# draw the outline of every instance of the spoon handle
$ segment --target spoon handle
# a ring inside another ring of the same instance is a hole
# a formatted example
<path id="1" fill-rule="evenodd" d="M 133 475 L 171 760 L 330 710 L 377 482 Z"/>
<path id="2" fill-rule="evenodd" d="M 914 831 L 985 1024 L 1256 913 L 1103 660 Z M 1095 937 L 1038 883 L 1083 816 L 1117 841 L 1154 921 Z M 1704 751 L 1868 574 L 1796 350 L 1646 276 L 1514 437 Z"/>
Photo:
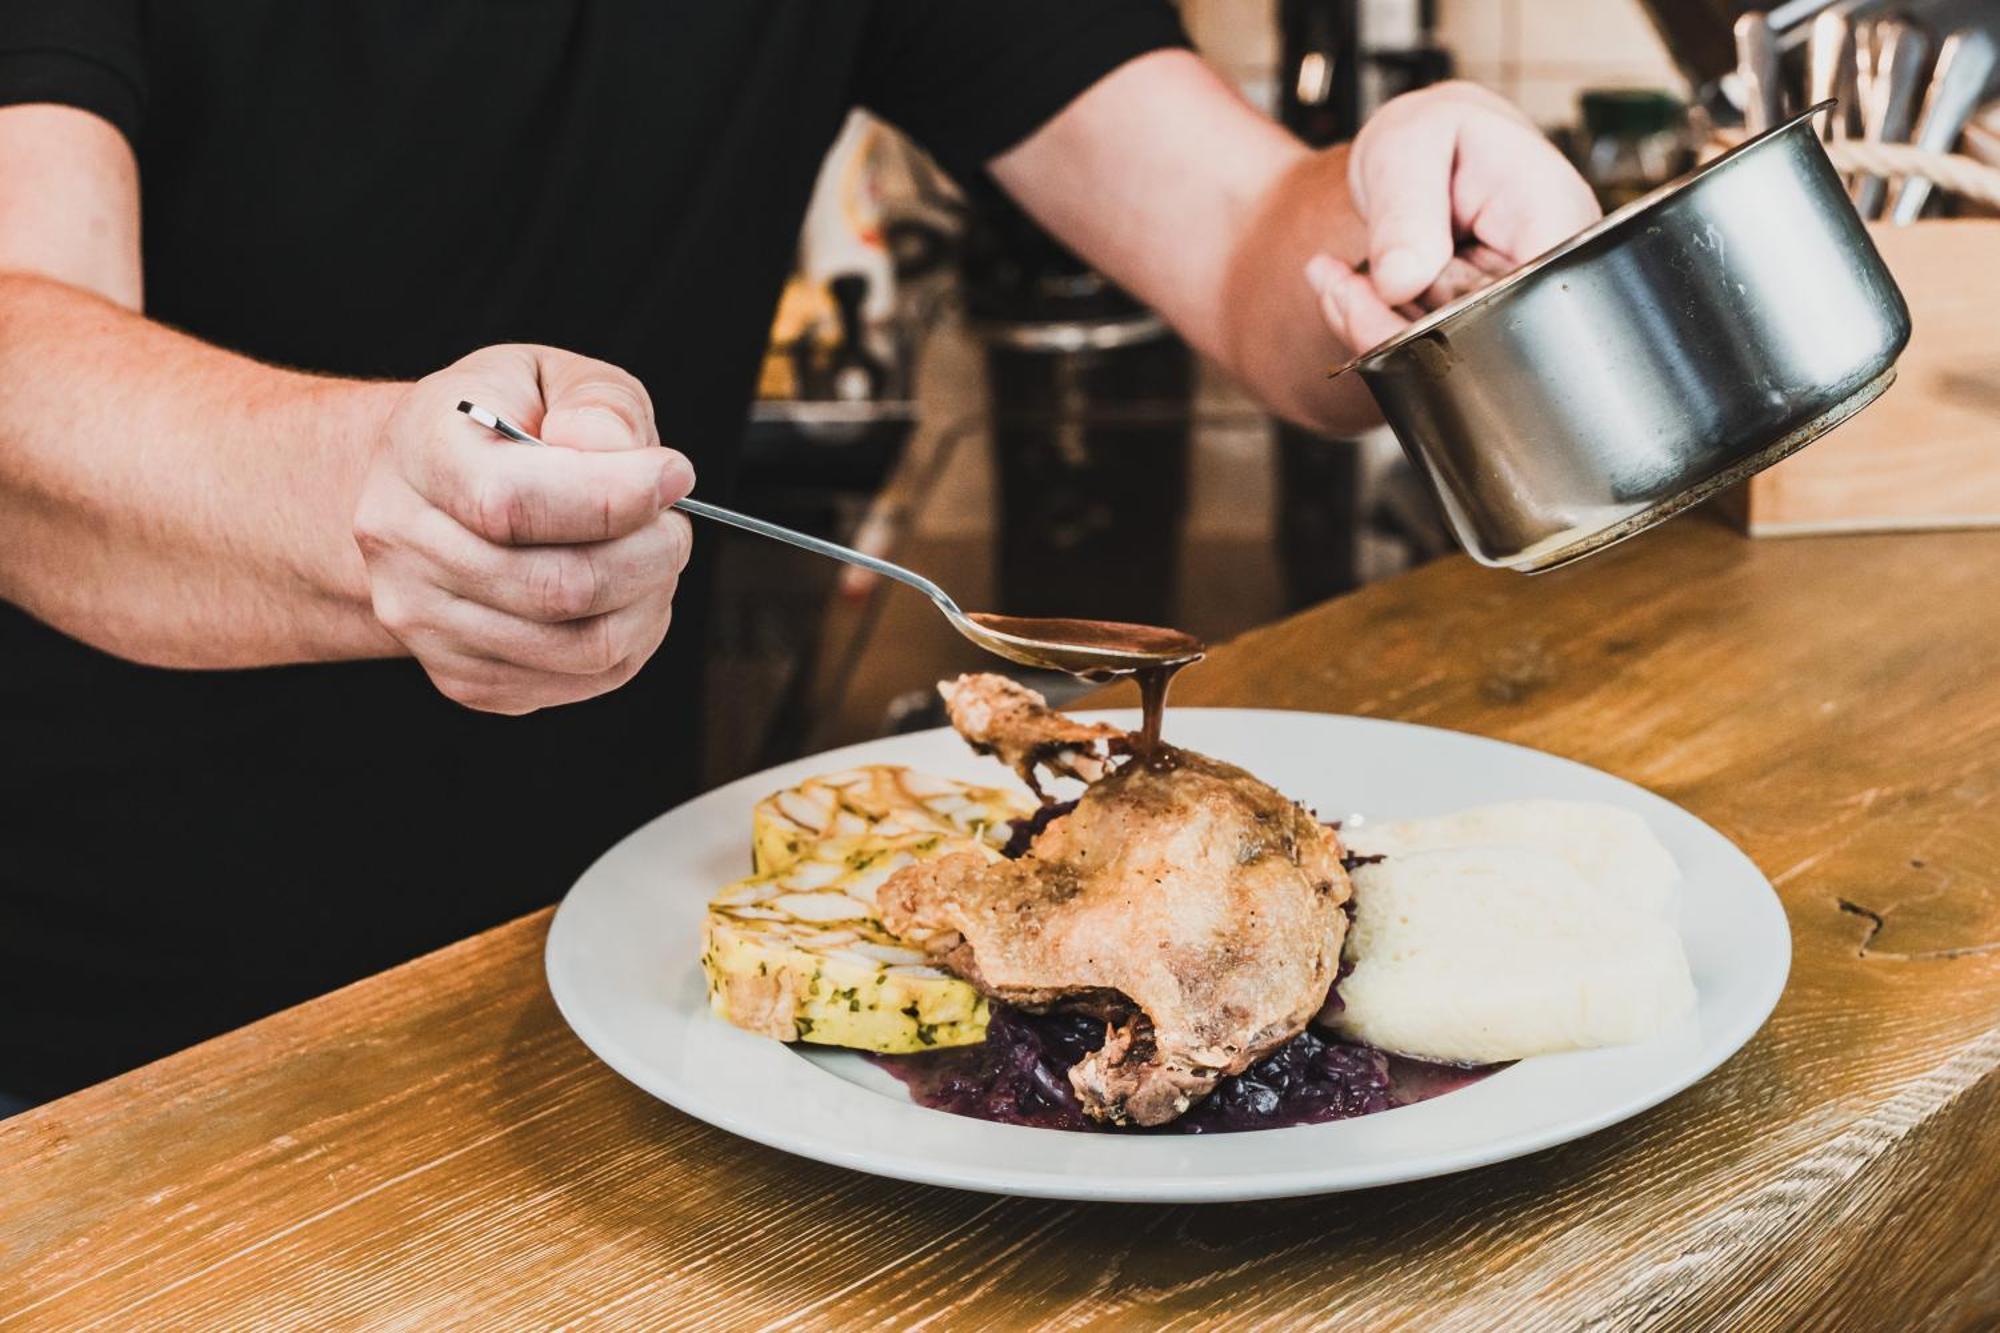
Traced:
<path id="1" fill-rule="evenodd" d="M 755 517 L 686 496 L 673 504 L 673 508 L 785 543 L 865 569 L 901 582 L 925 594 L 954 620 L 962 619 L 962 614 L 950 595 L 932 581 L 906 568 L 846 546 Z M 489 410 L 461 400 L 457 410 L 511 441 L 546 448 L 546 443 Z"/>
<path id="2" fill-rule="evenodd" d="M 954 601 L 934 582 L 906 568 L 846 546 L 719 506 L 687 497 L 675 503 L 674 508 L 782 542 L 866 569 L 901 582 L 925 594 L 950 614 L 957 615 L 959 610 Z"/>

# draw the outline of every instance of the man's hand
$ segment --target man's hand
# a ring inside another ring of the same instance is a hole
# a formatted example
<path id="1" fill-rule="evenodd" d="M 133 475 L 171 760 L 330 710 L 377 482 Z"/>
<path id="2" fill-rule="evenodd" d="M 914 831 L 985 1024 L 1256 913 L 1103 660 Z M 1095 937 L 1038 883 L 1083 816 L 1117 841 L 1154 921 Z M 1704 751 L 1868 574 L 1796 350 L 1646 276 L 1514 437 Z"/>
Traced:
<path id="1" fill-rule="evenodd" d="M 596 696 L 627 682 L 658 648 L 667 632 L 677 580 L 688 559 L 692 536 L 685 517 L 667 508 L 692 489 L 693 470 L 681 454 L 661 448 L 648 395 L 633 378 L 613 366 L 549 348 L 505 345 L 484 349 L 413 385 L 389 417 L 354 513 L 354 536 L 366 562 L 373 605 L 381 624 L 416 657 L 443 694 L 476 709 L 515 714 Z M 542 449 L 501 439 L 454 409 L 464 399 L 511 418 L 555 447 Z"/>
<path id="2" fill-rule="evenodd" d="M 1407 94 L 1384 105 L 1363 127 L 1347 156 L 1348 190 L 1366 230 L 1366 276 L 1328 253 L 1315 254 L 1305 269 L 1329 325 L 1347 347 L 1363 352 L 1398 332 L 1413 314 L 1435 307 L 1553 247 L 1594 221 L 1601 213 L 1592 191 L 1557 149 L 1510 103 L 1475 85 L 1453 82 Z"/>
<path id="3" fill-rule="evenodd" d="M 596 695 L 627 681 L 662 642 L 691 537 L 685 521 L 665 508 L 693 484 L 687 460 L 660 447 L 647 394 L 624 372 L 545 347 L 490 347 L 415 385 L 314 376 L 258 363 L 145 319 L 141 309 L 139 170 L 125 136 L 94 114 L 65 106 L 0 106 L 0 600 L 100 650 L 136 663 L 181 669 L 234 669 L 415 654 L 444 693 L 477 708 L 516 713 Z M 560 447 L 538 449 L 501 440 L 454 409 L 462 398 L 506 414 Z"/>
<path id="4" fill-rule="evenodd" d="M 1098 82 L 1030 137 L 989 164 L 993 176 L 1041 223 L 1091 263 L 1167 318 L 1190 343 L 1222 364 L 1276 412 L 1330 435 L 1347 435 L 1379 423 L 1379 413 L 1357 376 L 1327 377 L 1329 368 L 1402 327 L 1408 316 L 1550 247 L 1597 217 L 1588 187 L 1532 125 L 1498 97 L 1467 84 L 1447 84 L 1396 99 L 1375 113 L 1355 143 L 1315 152 L 1260 114 L 1191 52 L 1162 50 L 1130 61 Z"/>

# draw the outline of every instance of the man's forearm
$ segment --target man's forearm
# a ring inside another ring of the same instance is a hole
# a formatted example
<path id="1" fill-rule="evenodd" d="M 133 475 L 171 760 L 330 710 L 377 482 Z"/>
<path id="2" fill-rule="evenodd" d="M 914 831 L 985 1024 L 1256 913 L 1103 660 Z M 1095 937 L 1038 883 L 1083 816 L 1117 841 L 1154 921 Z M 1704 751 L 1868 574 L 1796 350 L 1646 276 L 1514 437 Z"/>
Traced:
<path id="1" fill-rule="evenodd" d="M 1304 273 L 1311 256 L 1325 251 L 1353 264 L 1366 256 L 1367 236 L 1347 190 L 1345 146 L 1316 153 L 1302 149 L 1290 163 L 1271 174 L 1264 195 L 1227 242 L 1228 258 L 1215 314 L 1219 358 L 1272 409 L 1293 420 L 1331 435 L 1350 434 L 1380 423 L 1378 411 L 1356 375 L 1329 381 L 1328 372 L 1355 352 L 1331 335 Z"/>
<path id="2" fill-rule="evenodd" d="M 1036 218 L 1091 262 L 1166 317 L 1191 343 L 1236 374 L 1275 411 L 1333 434 L 1372 425 L 1375 410 L 1352 377 L 1330 382 L 1325 373 L 1350 353 L 1330 332 L 1303 273 L 1308 259 L 1323 250 L 1354 263 L 1366 253 L 1366 232 L 1348 195 L 1344 150 L 1316 154 L 1253 109 L 1187 51 L 1163 51 L 1136 60 L 1107 76 L 1036 134 L 992 164 L 993 174 Z"/>
<path id="3" fill-rule="evenodd" d="M 404 387 L 314 377 L 261 365 L 170 330 L 79 289 L 37 275 L 0 274 L 0 596 L 75 637 L 122 657 L 154 665 L 216 668 L 391 655 L 403 651 L 372 615 L 363 564 L 350 534 L 351 515 L 372 442 Z"/>

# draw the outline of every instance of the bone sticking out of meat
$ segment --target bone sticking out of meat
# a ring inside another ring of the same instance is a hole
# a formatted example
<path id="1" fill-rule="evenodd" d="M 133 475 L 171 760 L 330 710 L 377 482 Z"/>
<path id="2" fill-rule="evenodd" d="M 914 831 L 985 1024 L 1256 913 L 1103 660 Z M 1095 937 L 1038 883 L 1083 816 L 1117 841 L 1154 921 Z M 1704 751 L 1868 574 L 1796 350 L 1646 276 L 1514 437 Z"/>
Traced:
<path id="1" fill-rule="evenodd" d="M 1300 1032 L 1322 1003 L 1338 970 L 1350 890 L 1337 837 L 1300 807 L 1240 768 L 1184 751 L 1165 751 L 1152 762 L 1127 761 L 1090 785 L 1072 813 L 1049 824 L 1022 858 L 990 864 L 971 854 L 908 867 L 882 886 L 879 898 L 889 928 L 920 938 L 945 967 L 993 997 L 1029 1010 L 1065 1009 L 1093 1013 L 1108 1023 L 1107 1043 L 1069 1073 L 1086 1112 L 1104 1121 L 1150 1125 L 1172 1121 L 1229 1074 L 1238 1073 Z M 968 677 L 946 687 L 955 722 L 975 746 L 1006 757 L 1033 755 L 1052 742 L 1082 740 L 1033 693 L 994 678 Z"/>
<path id="2" fill-rule="evenodd" d="M 1091 783 L 1103 775 L 1114 749 L 1127 745 L 1127 733 L 1106 724 L 1085 724 L 1048 707 L 1042 696 L 1006 678 L 990 674 L 970 674 L 938 685 L 952 725 L 978 752 L 996 757 L 1019 775 L 1038 796 L 1042 793 L 1036 770 L 1043 766 L 1056 774 Z"/>
<path id="3" fill-rule="evenodd" d="M 1021 662 L 1039 659 L 1038 665 L 1063 670 L 1100 684 L 1131 675 L 1140 687 L 1144 722 L 1133 750 L 1141 757 L 1149 756 L 1159 740 L 1166 693 L 1175 672 L 1204 658 L 1207 646 L 1199 639 L 1182 631 L 1127 622 L 1062 618 L 1022 618 L 975 612 L 967 618 L 986 630 L 1018 644 L 1035 644 L 1036 653 L 1024 658 L 1003 650 L 1000 654 Z"/>

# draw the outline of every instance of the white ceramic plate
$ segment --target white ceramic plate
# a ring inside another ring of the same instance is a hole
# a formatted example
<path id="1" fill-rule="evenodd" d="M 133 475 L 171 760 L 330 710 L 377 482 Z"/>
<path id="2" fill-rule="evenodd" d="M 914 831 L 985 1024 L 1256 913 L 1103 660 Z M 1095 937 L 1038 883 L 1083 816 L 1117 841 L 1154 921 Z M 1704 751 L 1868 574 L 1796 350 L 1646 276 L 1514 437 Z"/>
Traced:
<path id="1" fill-rule="evenodd" d="M 1609 802 L 1642 815 L 1684 871 L 1679 920 L 1699 997 L 1698 1010 L 1675 1029 L 1641 1045 L 1528 1059 L 1456 1093 L 1382 1113 L 1328 1124 L 1219 1135 L 1130 1137 L 1005 1126 L 915 1106 L 892 1078 L 854 1054 L 783 1045 L 736 1029 L 709 1013 L 697 953 L 704 903 L 720 885 L 749 872 L 750 812 L 758 798 L 808 776 L 870 763 L 892 763 L 990 783 L 1004 775 L 946 730 L 889 738 L 815 756 L 735 782 L 662 815 L 620 842 L 582 876 L 557 911 L 546 947 L 547 976 L 558 1007 L 581 1039 L 620 1075 L 693 1116 L 770 1147 L 880 1175 L 976 1190 L 1071 1199 L 1169 1201 L 1257 1199 L 1335 1191 L 1427 1177 L 1500 1161 L 1580 1137 L 1649 1108 L 1701 1079 L 1752 1037 L 1776 1003 L 1788 972 L 1791 937 L 1770 883 L 1735 846 L 1694 816 L 1641 788 L 1571 761 L 1480 737 L 1400 723 L 1307 713 L 1173 708 L 1167 718 L 1173 742 L 1241 765 L 1328 817 L 1431 815 L 1504 799 L 1546 797 Z M 1086 714 L 1134 727 L 1133 713 Z"/>

